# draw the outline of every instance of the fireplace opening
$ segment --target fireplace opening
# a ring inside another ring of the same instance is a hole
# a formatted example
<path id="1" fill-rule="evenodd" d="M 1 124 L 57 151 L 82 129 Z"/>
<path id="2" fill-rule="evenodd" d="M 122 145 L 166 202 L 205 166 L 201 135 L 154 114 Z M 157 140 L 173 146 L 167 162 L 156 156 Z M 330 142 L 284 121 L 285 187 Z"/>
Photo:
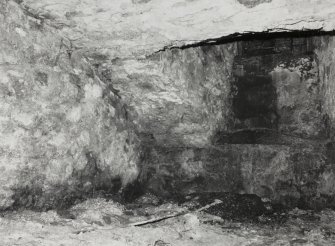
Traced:
<path id="1" fill-rule="evenodd" d="M 215 137 L 215 143 L 246 144 L 289 144 L 293 138 L 309 138 L 311 134 L 304 129 L 313 128 L 317 120 L 306 117 L 305 121 L 303 116 L 306 109 L 316 115 L 320 115 L 320 110 L 317 106 L 318 102 L 317 96 L 308 93 L 319 86 L 315 58 L 315 40 L 311 37 L 281 37 L 268 39 L 237 41 L 237 54 L 234 59 L 232 89 L 231 93 L 232 123 L 228 131 L 220 131 Z"/>

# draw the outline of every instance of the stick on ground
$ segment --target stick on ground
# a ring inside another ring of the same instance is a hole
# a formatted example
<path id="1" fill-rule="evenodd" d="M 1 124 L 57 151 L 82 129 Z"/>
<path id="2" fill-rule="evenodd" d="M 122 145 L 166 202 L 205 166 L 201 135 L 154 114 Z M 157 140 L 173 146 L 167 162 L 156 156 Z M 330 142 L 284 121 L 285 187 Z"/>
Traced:
<path id="1" fill-rule="evenodd" d="M 131 226 L 140 226 L 144 225 L 159 222 L 168 219 L 176 217 L 187 214 L 193 211 L 183 211 L 173 214 L 156 218 L 150 219 L 145 221 L 137 222 L 129 224 Z M 218 204 L 220 204 L 223 202 L 220 200 L 216 199 L 213 203 L 209 204 L 194 211 L 192 212 L 200 212 Z"/>

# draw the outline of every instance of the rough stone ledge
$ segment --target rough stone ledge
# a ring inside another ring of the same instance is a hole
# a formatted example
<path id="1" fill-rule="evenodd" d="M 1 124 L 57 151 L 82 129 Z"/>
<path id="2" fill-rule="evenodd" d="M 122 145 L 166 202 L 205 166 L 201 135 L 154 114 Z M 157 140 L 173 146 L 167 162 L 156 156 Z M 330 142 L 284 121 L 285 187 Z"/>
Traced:
<path id="1" fill-rule="evenodd" d="M 271 32 L 271 33 L 302 30 L 331 31 L 335 30 L 335 3 L 331 0 L 316 1 L 312 0 L 286 0 L 256 1 L 252 0 L 240 1 L 233 0 L 217 1 L 204 0 L 190 1 L 175 0 L 164 2 L 160 0 L 140 1 L 121 0 L 117 1 L 98 1 L 52 0 L 41 1 L 35 0 L 11 0 L 19 3 L 22 7 L 34 16 L 60 30 L 63 35 L 74 41 L 75 46 L 85 49 L 92 49 L 113 57 L 141 57 L 149 55 L 166 47 L 183 47 L 201 42 L 209 43 L 233 35 L 245 35 L 251 33 Z"/>

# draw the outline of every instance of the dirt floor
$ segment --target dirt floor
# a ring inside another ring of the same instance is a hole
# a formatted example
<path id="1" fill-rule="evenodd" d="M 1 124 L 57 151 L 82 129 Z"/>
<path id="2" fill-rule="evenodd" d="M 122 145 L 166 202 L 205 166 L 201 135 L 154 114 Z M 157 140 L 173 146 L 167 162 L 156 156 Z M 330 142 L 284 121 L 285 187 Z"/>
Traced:
<path id="1" fill-rule="evenodd" d="M 178 245 L 182 246 L 193 245 L 218 245 L 222 246 L 245 245 L 335 245 L 335 211 L 327 210 L 317 213 L 295 209 L 281 215 L 282 220 L 272 221 L 270 217 L 260 216 L 253 222 L 238 222 L 211 215 L 203 211 L 197 212 L 188 212 L 185 207 L 170 203 L 154 206 L 143 206 L 130 210 L 120 204 L 102 199 L 92 199 L 63 211 L 34 212 L 28 210 L 16 212 L 7 212 L 2 214 L 0 218 L 0 246 L 22 245 L 27 246 L 43 245 L 50 246 L 85 245 L 103 246 L 134 245 L 138 246 L 143 245 L 147 246 Z M 182 215 L 157 222 L 135 227 L 134 223 L 160 218 L 178 214 Z"/>

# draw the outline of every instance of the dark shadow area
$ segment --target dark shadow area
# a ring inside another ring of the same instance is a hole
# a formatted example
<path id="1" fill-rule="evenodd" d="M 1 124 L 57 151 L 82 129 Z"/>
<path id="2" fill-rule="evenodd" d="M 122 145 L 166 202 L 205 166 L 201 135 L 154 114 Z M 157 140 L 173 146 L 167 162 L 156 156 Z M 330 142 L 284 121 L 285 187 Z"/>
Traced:
<path id="1" fill-rule="evenodd" d="M 245 76 L 237 78 L 235 85 L 237 90 L 233 99 L 233 111 L 235 118 L 239 120 L 240 123 L 235 128 L 263 128 L 276 129 L 278 121 L 278 115 L 276 111 L 276 92 L 274 87 L 270 76 L 259 76 Z"/>
<path id="2" fill-rule="evenodd" d="M 285 216 L 281 216 L 279 215 L 286 212 L 285 208 L 281 205 L 268 202 L 263 200 L 259 197 L 255 195 L 251 194 L 240 194 L 225 192 L 207 192 L 203 193 L 195 193 L 190 195 L 182 200 L 179 201 L 179 203 L 189 207 L 192 210 L 205 206 L 216 200 L 222 201 L 222 203 L 213 206 L 205 210 L 208 213 L 222 218 L 229 221 L 246 222 L 263 222 L 259 220 L 260 216 L 264 216 L 267 217 L 266 222 L 269 223 L 279 223 L 285 221 Z"/>

